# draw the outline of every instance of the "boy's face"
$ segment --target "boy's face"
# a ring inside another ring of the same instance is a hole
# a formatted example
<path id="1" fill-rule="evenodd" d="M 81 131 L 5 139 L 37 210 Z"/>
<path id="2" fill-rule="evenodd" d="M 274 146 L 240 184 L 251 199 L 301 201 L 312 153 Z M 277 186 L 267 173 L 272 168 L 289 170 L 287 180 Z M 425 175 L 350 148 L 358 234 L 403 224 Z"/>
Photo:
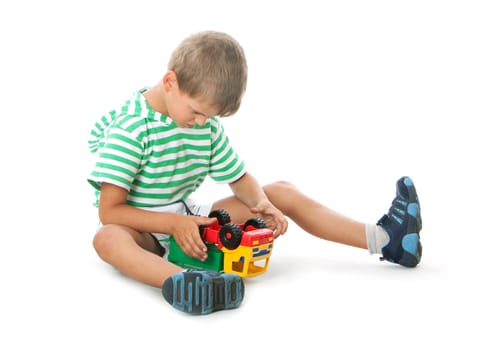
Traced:
<path id="1" fill-rule="evenodd" d="M 217 115 L 217 110 L 211 107 L 201 99 L 193 98 L 189 97 L 186 93 L 181 92 L 176 81 L 173 81 L 167 90 L 167 94 L 166 103 L 169 117 L 181 128 L 190 128 L 196 125 L 203 126 L 210 117 Z"/>

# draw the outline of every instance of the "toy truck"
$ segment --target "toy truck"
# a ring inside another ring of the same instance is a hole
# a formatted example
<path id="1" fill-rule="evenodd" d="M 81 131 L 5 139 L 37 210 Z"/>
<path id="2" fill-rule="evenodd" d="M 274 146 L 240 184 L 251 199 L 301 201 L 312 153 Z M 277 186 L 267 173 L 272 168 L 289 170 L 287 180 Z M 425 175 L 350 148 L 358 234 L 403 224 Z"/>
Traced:
<path id="1" fill-rule="evenodd" d="M 263 273 L 267 270 L 269 261 L 273 247 L 273 232 L 267 228 L 265 222 L 260 218 L 252 218 L 248 220 L 243 224 L 239 224 L 231 223 L 231 219 L 228 213 L 224 209 L 219 209 L 211 212 L 208 217 L 216 217 L 217 220 L 212 225 L 200 227 L 200 234 L 207 247 L 208 258 L 204 261 L 199 260 L 188 256 L 182 251 L 172 236 L 170 238 L 170 250 L 168 258 L 169 261 L 186 268 L 203 269 L 239 274 L 242 277 L 251 277 L 259 275 Z"/>

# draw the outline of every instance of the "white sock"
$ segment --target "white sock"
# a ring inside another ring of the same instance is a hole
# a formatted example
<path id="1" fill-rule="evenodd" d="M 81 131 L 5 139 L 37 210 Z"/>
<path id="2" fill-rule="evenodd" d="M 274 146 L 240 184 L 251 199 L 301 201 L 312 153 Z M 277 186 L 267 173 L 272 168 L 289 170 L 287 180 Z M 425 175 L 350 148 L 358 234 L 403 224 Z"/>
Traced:
<path id="1" fill-rule="evenodd" d="M 367 242 L 368 250 L 370 254 L 382 254 L 382 248 L 388 244 L 390 240 L 389 236 L 385 230 L 381 226 L 377 225 L 370 224 L 366 224 L 366 238 Z"/>

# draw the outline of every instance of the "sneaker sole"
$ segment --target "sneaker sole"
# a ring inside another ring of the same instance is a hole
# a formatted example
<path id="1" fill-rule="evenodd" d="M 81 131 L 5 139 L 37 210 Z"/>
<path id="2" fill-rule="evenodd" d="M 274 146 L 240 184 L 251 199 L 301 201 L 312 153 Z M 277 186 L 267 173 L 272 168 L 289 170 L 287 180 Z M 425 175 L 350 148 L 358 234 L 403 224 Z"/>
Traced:
<path id="1" fill-rule="evenodd" d="M 236 308 L 240 306 L 244 296 L 244 284 L 242 280 L 238 275 L 228 274 L 221 274 L 217 276 L 210 276 L 204 273 L 194 272 L 184 272 L 172 276 L 166 280 L 163 286 L 162 291 L 163 296 L 172 306 L 181 311 L 195 315 L 202 315 L 211 313 L 216 311 Z"/>
<path id="2" fill-rule="evenodd" d="M 405 178 L 403 178 L 403 182 L 408 192 L 407 194 L 401 194 L 398 188 L 398 193 L 409 203 L 407 207 L 408 216 L 407 231 L 408 232 L 402 239 L 401 244 L 403 251 L 399 260 L 399 264 L 408 267 L 415 267 L 420 262 L 422 254 L 422 247 L 419 233 L 422 228 L 422 218 L 421 220 L 419 201 L 413 181 L 408 177 Z"/>
<path id="3" fill-rule="evenodd" d="M 407 198 L 404 199 L 409 203 L 407 210 L 410 216 L 413 220 L 410 219 L 408 223 L 408 232 L 415 232 L 419 234 L 422 228 L 422 221 L 420 213 L 420 209 L 419 202 L 416 190 L 413 182 L 410 178 L 406 177 L 403 181 L 408 191 Z"/>
<path id="4" fill-rule="evenodd" d="M 420 237 L 419 233 L 422 228 L 422 222 L 419 201 L 413 181 L 408 177 L 404 177 L 398 180 L 396 188 L 397 192 L 396 198 L 393 202 L 393 211 L 390 210 L 390 218 L 387 214 L 379 220 L 378 224 L 382 225 L 391 223 L 395 224 L 402 225 L 403 221 L 402 217 L 407 215 L 405 233 L 398 243 L 393 242 L 393 248 L 399 243 L 399 253 L 389 245 L 382 249 L 383 256 L 379 260 L 385 260 L 408 267 L 414 267 L 418 265 L 421 259 L 422 253 L 422 246 L 420 242 Z"/>

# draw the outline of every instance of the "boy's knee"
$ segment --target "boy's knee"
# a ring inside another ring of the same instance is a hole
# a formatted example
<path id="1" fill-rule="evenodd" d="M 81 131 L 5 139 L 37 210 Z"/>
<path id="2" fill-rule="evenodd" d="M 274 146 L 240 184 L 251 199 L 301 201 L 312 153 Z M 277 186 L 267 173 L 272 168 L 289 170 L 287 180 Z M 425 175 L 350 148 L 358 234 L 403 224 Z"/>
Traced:
<path id="1" fill-rule="evenodd" d="M 296 190 L 295 186 L 289 182 L 285 181 L 278 181 L 265 185 L 264 188 L 265 191 L 268 195 L 273 194 L 285 193 Z"/>
<path id="2" fill-rule="evenodd" d="M 284 213 L 284 215 L 289 216 L 295 208 L 295 204 L 293 200 L 291 202 L 291 198 L 295 198 L 295 196 L 298 192 L 297 188 L 292 184 L 288 182 L 284 181 L 279 181 L 269 184 L 264 187 L 264 190 L 267 196 L 275 207 L 276 207 Z"/>
<path id="3" fill-rule="evenodd" d="M 93 239 L 93 246 L 97 253 L 103 260 L 107 260 L 110 253 L 110 249 L 113 245 L 113 241 L 115 237 L 116 233 L 116 225 L 105 225 L 101 227 L 96 233 Z"/>

